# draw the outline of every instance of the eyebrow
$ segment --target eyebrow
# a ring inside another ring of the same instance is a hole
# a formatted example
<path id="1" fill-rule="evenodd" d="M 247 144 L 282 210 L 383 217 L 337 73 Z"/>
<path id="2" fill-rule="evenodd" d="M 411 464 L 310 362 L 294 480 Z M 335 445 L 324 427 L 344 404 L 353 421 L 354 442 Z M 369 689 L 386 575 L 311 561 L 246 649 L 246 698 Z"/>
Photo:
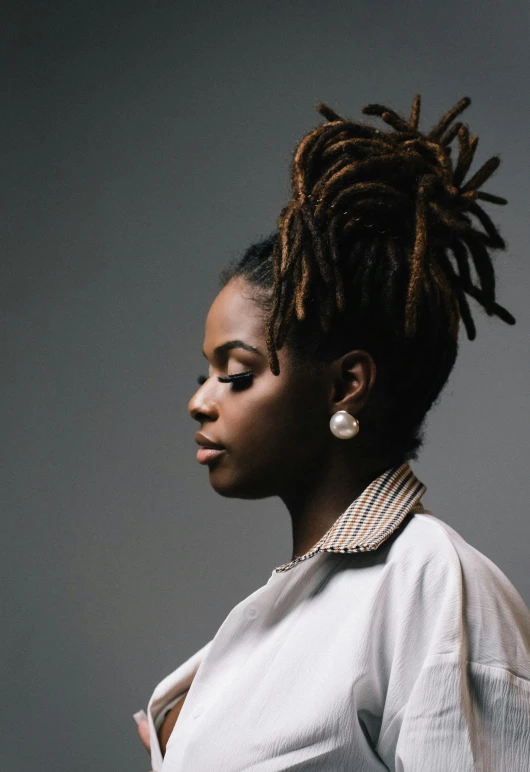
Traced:
<path id="1" fill-rule="evenodd" d="M 224 354 L 233 349 L 239 348 L 262 356 L 261 352 L 256 348 L 238 339 L 234 340 L 228 341 L 218 346 L 214 350 L 214 355 L 217 356 Z M 202 351 L 203 356 L 207 358 L 206 352 Z"/>

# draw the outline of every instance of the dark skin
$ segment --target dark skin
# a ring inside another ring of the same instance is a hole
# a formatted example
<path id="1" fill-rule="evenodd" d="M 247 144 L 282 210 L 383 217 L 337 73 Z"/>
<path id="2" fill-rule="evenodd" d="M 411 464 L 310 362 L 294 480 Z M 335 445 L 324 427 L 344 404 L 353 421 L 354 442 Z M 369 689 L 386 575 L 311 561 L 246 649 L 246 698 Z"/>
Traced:
<path id="1" fill-rule="evenodd" d="M 279 496 L 285 504 L 291 517 L 293 540 L 292 559 L 309 551 L 329 529 L 344 510 L 368 485 L 394 462 L 382 455 L 375 457 L 366 452 L 363 443 L 363 410 L 374 397 L 376 365 L 368 351 L 355 349 L 326 364 L 301 363 L 293 357 L 287 344 L 278 351 L 280 374 L 276 377 L 270 370 L 266 355 L 266 313 L 255 301 L 257 289 L 240 277 L 230 281 L 217 295 L 207 315 L 203 350 L 209 364 L 208 378 L 189 400 L 188 412 L 199 424 L 199 431 L 210 440 L 224 446 L 226 451 L 208 463 L 209 481 L 216 492 L 225 497 L 251 499 Z M 340 440 L 330 432 L 330 417 L 339 410 L 345 410 L 359 419 L 360 433 L 350 440 Z M 159 731 L 162 753 L 182 707 L 182 700 L 167 715 Z M 250 371 L 255 375 L 242 389 L 235 390 L 232 384 L 219 382 L 216 377 Z M 258 350 L 257 354 L 236 346 L 228 350 L 215 350 L 229 341 L 240 341 Z"/>

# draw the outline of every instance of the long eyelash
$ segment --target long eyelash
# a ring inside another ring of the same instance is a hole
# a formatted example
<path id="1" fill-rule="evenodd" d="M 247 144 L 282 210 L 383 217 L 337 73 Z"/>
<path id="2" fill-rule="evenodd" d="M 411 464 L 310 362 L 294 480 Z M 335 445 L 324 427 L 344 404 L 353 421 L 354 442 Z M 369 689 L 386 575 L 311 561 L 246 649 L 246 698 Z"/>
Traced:
<path id="1" fill-rule="evenodd" d="M 251 371 L 245 371 L 245 372 L 229 375 L 225 377 L 219 376 L 217 377 L 219 382 L 226 383 L 231 383 L 235 386 L 239 385 L 244 384 L 252 379 L 255 374 Z M 198 375 L 197 381 L 200 385 L 204 384 L 208 380 L 208 376 L 204 375 Z"/>
<path id="2" fill-rule="evenodd" d="M 253 376 L 253 371 L 244 371 L 246 372 L 238 373 L 234 374 L 226 376 L 227 377 L 218 376 L 218 381 L 225 383 L 236 383 L 240 381 L 243 381 Z"/>
<path id="3" fill-rule="evenodd" d="M 246 372 L 230 375 L 223 377 L 218 376 L 218 380 L 222 383 L 232 383 L 232 391 L 237 391 L 246 389 L 252 383 L 254 375 L 253 371 L 246 371 Z"/>

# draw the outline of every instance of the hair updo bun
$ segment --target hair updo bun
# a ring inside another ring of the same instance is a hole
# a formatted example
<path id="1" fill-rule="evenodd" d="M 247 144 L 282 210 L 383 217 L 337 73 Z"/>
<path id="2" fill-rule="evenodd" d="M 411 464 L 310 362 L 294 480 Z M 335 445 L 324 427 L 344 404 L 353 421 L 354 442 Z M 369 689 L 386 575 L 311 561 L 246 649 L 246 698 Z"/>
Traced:
<path id="1" fill-rule="evenodd" d="M 453 334 L 457 336 L 459 319 L 463 319 L 469 340 L 477 334 L 465 295 L 473 296 L 490 313 L 513 325 L 514 317 L 495 302 L 495 278 L 488 249 L 503 249 L 505 244 L 491 220 L 476 199 L 504 205 L 507 200 L 478 190 L 501 163 L 498 157 L 491 158 L 464 184 L 479 141 L 463 123 L 452 123 L 471 101 L 464 97 L 426 134 L 419 132 L 420 95 L 415 96 L 409 121 L 383 106 L 374 103 L 363 108 L 364 114 L 380 116 L 395 131 L 384 131 L 344 119 L 323 103 L 316 107 L 327 121 L 306 135 L 295 150 L 291 173 L 293 196 L 278 218 L 279 239 L 273 253 L 274 301 L 268 329 L 268 346 L 273 372 L 278 371 L 276 350 L 282 346 L 293 314 L 300 322 L 305 316 L 314 281 L 322 283 L 328 288 L 322 308 L 322 328 L 328 331 L 333 313 L 347 310 L 341 262 L 348 258 L 349 249 L 372 228 L 374 237 L 384 237 L 391 252 L 393 241 L 405 255 L 409 272 L 404 314 L 404 336 L 411 337 L 417 333 L 419 299 L 423 292 L 435 291 L 446 305 Z M 458 163 L 452 164 L 450 143 L 458 138 L 459 147 Z M 473 285 L 469 261 L 471 256 L 481 287 Z M 454 256 L 456 270 L 449 258 L 448 251 Z"/>
<path id="2" fill-rule="evenodd" d="M 490 253 L 505 248 L 504 240 L 478 201 L 505 204 L 506 200 L 479 189 L 499 165 L 499 157 L 492 157 L 466 181 L 479 142 L 464 123 L 454 121 L 471 102 L 463 97 L 426 135 L 418 130 L 421 98 L 417 95 L 408 121 L 380 104 L 364 106 L 362 113 L 380 117 L 391 128 L 385 131 L 345 119 L 323 103 L 316 108 L 326 120 L 302 138 L 295 151 L 291 167 L 292 197 L 280 213 L 277 233 L 251 246 L 237 264 L 221 272 L 221 284 L 239 275 L 267 293 L 259 293 L 267 314 L 267 347 L 271 372 L 279 375 L 278 351 L 288 339 L 291 350 L 308 360 L 328 361 L 353 348 L 369 350 L 377 365 L 377 388 L 386 390 L 388 411 L 371 434 L 399 459 L 413 458 L 422 441 L 420 430 L 424 418 L 446 382 L 456 359 L 460 319 L 471 341 L 477 333 L 466 296 L 473 297 L 487 312 L 512 325 L 516 319 L 495 300 L 495 274 Z M 458 157 L 453 164 L 451 143 L 458 142 Z"/>

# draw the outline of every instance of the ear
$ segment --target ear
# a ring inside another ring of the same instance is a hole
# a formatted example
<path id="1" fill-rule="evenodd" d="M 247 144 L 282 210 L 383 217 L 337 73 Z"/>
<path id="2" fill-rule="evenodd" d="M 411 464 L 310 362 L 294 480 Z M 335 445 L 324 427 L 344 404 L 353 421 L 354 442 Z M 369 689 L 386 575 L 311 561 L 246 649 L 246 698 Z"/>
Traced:
<path id="1" fill-rule="evenodd" d="M 340 410 L 344 410 L 352 415 L 356 416 L 366 404 L 376 380 L 376 366 L 372 356 L 365 350 L 353 350 L 343 355 L 332 362 L 330 366 L 330 374 L 329 405 L 330 415 Z"/>

